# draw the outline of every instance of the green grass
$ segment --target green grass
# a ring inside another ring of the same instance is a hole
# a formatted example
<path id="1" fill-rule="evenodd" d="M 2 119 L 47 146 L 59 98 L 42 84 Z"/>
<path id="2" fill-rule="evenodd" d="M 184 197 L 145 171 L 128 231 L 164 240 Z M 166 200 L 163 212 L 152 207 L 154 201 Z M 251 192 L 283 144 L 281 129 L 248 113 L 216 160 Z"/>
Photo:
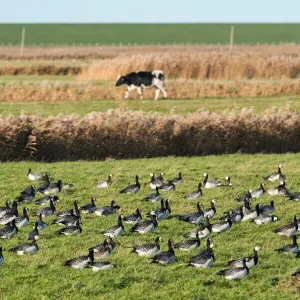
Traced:
<path id="1" fill-rule="evenodd" d="M 214 44 L 229 44 L 230 24 L 0 24 L 0 44 L 5 45 L 19 45 L 21 37 L 21 28 L 26 27 L 26 45 L 77 45 L 81 44 L 85 45 L 90 44 L 134 44 L 171 44 L 175 43 Z M 234 42 L 237 44 L 294 42 L 299 40 L 299 34 L 300 24 L 235 24 L 235 31 Z"/>
<path id="2" fill-rule="evenodd" d="M 163 236 L 162 250 L 166 250 L 168 237 L 177 242 L 183 240 L 182 234 L 193 229 L 193 225 L 181 222 L 175 218 L 160 221 L 158 227 L 154 233 L 143 235 L 129 233 L 130 226 L 125 225 L 125 235 L 116 239 L 120 244 L 107 259 L 117 265 L 116 269 L 95 273 L 88 269 L 82 270 L 71 269 L 63 266 L 65 260 L 88 253 L 86 249 L 104 240 L 103 230 L 115 224 L 117 217 L 113 216 L 100 218 L 93 215 L 83 215 L 83 231 L 81 235 L 66 237 L 57 237 L 54 232 L 60 228 L 50 224 L 41 234 L 41 238 L 38 242 L 40 249 L 36 255 L 21 257 L 4 250 L 4 265 L 0 266 L 1 282 L 0 299 L 165 299 L 245 299 L 245 294 L 250 299 L 299 299 L 299 295 L 291 287 L 291 273 L 300 265 L 294 256 L 275 253 L 274 249 L 290 242 L 290 239 L 277 236 L 272 230 L 290 221 L 299 211 L 299 204 L 279 197 L 275 198 L 265 195 L 254 203 L 269 203 L 271 199 L 275 199 L 276 213 L 280 220 L 276 223 L 260 226 L 247 222 L 235 225 L 226 233 L 212 235 L 216 260 L 212 268 L 201 270 L 186 267 L 186 261 L 200 249 L 187 253 L 176 251 L 176 263 L 165 267 L 149 263 L 148 259 L 131 254 L 127 246 L 153 240 L 158 236 Z M 234 155 L 185 158 L 164 158 L 95 162 L 65 162 L 48 164 L 31 162 L 11 163 L 2 163 L 0 170 L 0 188 L 1 206 L 6 199 L 13 199 L 27 186 L 31 184 L 25 175 L 29 166 L 35 171 L 48 171 L 56 179 L 60 178 L 75 185 L 74 191 L 62 191 L 57 209 L 62 210 L 71 206 L 75 198 L 82 204 L 87 203 L 93 195 L 97 198 L 97 207 L 105 205 L 115 198 L 125 215 L 140 207 L 144 213 L 159 205 L 144 203 L 141 199 L 151 192 L 148 184 L 150 172 L 164 172 L 166 180 L 175 177 L 180 170 L 183 174 L 184 184 L 178 185 L 175 192 L 164 192 L 165 197 L 171 201 L 172 215 L 195 211 L 196 201 L 188 201 L 183 198 L 185 194 L 195 189 L 199 181 L 203 181 L 203 173 L 207 172 L 213 178 L 231 175 L 233 187 L 208 190 L 204 190 L 202 201 L 207 208 L 211 199 L 216 198 L 217 215 L 211 222 L 215 222 L 227 210 L 238 205 L 234 198 L 249 189 L 258 187 L 261 181 L 261 177 L 275 171 L 277 163 L 282 163 L 288 186 L 293 191 L 300 191 L 299 179 L 300 169 L 299 164 L 300 154 L 287 154 L 285 155 Z M 260 246 L 258 267 L 250 270 L 250 275 L 240 282 L 228 282 L 214 273 L 223 269 L 226 261 L 252 254 L 254 246 Z M 31 217 L 30 226 L 22 228 L 13 240 L 0 242 L 6 250 L 25 241 L 35 219 Z M 119 195 L 119 189 L 134 181 L 135 174 L 140 175 L 141 191 L 135 195 Z M 113 176 L 113 184 L 106 190 L 96 190 L 95 183 L 100 179 L 105 178 L 110 172 Z M 36 209 L 36 204 L 26 204 L 30 211 Z M 49 225 L 53 218 L 49 217 L 45 220 Z M 199 248 L 205 248 L 205 239 Z M 209 287 L 204 284 L 211 281 Z M 268 187 L 277 185 L 269 183 Z"/>

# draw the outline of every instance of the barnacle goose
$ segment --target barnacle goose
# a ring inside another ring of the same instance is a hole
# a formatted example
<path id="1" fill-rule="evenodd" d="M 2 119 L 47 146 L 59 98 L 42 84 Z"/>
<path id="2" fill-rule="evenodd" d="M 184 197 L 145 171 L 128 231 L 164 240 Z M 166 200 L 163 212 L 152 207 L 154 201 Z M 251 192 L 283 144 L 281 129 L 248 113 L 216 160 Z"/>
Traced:
<path id="1" fill-rule="evenodd" d="M 210 267 L 213 263 L 215 259 L 213 251 L 213 243 L 212 239 L 207 239 L 207 249 L 199 253 L 191 258 L 189 264 L 188 262 L 188 266 L 194 267 L 197 268 L 205 268 Z"/>
<path id="2" fill-rule="evenodd" d="M 39 248 L 35 240 L 29 243 L 23 243 L 15 247 L 10 249 L 9 251 L 14 252 L 18 255 L 32 254 L 36 253 L 39 249 Z"/>
<path id="3" fill-rule="evenodd" d="M 197 232 L 196 235 L 196 239 L 192 240 L 186 240 L 176 244 L 175 243 L 173 247 L 179 249 L 179 250 L 188 251 L 192 250 L 198 247 L 200 247 L 200 243 L 199 232 Z"/>
<path id="4" fill-rule="evenodd" d="M 134 245 L 132 248 L 133 248 L 132 253 L 136 253 L 140 256 L 148 256 L 152 255 L 156 253 L 160 250 L 160 243 L 162 240 L 162 238 L 160 236 L 156 238 L 155 243 L 151 244 Z"/>
<path id="5" fill-rule="evenodd" d="M 230 280 L 240 280 L 246 277 L 249 273 L 249 269 L 246 264 L 246 258 L 244 258 L 242 262 L 243 266 L 241 267 L 236 267 L 229 269 L 225 269 L 218 272 L 215 274 L 225 276 L 225 279 Z"/>
<path id="6" fill-rule="evenodd" d="M 155 193 L 151 193 L 151 194 L 143 198 L 144 201 L 151 202 L 155 202 L 160 200 L 161 199 L 161 195 L 160 195 L 158 187 L 154 188 L 156 189 L 156 192 Z"/>
<path id="7" fill-rule="evenodd" d="M 203 183 L 204 187 L 208 189 L 213 188 L 215 188 L 221 185 L 221 181 L 219 180 L 208 180 L 208 174 L 206 173 L 204 173 L 204 178 Z"/>
<path id="8" fill-rule="evenodd" d="M 39 239 L 38 222 L 35 222 L 34 226 L 34 230 L 33 230 L 28 234 L 28 238 L 26 239 L 31 240 L 37 240 Z"/>
<path id="9" fill-rule="evenodd" d="M 10 239 L 14 237 L 17 233 L 18 232 L 18 228 L 15 223 L 15 220 L 13 220 L 9 223 L 11 224 L 6 225 L 5 227 L 0 229 L 0 238 L 3 239 Z"/>
<path id="10" fill-rule="evenodd" d="M 254 246 L 253 252 L 254 252 L 253 256 L 246 257 L 233 260 L 227 262 L 227 266 L 232 267 L 243 267 L 243 260 L 247 261 L 246 262 L 246 265 L 249 269 L 254 267 L 257 265 L 258 261 L 258 255 L 257 251 L 260 250 L 260 247 L 256 246 L 255 248 Z"/>
<path id="11" fill-rule="evenodd" d="M 150 176 L 151 177 L 151 181 L 149 182 L 151 190 L 152 189 L 157 189 L 155 188 L 160 186 L 164 183 L 163 180 L 164 182 L 163 176 L 164 174 L 162 173 L 157 177 L 155 179 L 154 174 L 155 173 L 151 173 Z"/>
<path id="12" fill-rule="evenodd" d="M 298 229 L 298 220 L 297 216 L 294 216 L 294 218 L 293 222 L 290 223 L 282 226 L 272 231 L 275 233 L 279 235 L 281 235 L 289 237 L 295 235 Z"/>
<path id="13" fill-rule="evenodd" d="M 91 202 L 80 207 L 80 209 L 84 214 L 91 213 L 95 212 L 96 208 L 95 201 L 96 203 L 96 199 L 97 198 L 93 197 L 91 198 Z"/>
<path id="14" fill-rule="evenodd" d="M 124 227 L 122 221 L 122 220 L 124 217 L 123 215 L 119 215 L 118 218 L 118 224 L 109 228 L 106 231 L 105 229 L 104 235 L 110 237 L 114 237 L 125 234 L 124 233 Z"/>
<path id="15" fill-rule="evenodd" d="M 69 266 L 78 269 L 82 269 L 88 267 L 92 264 L 94 263 L 94 253 L 93 249 L 90 249 L 88 255 L 81 256 L 68 260 L 64 263 L 64 266 Z"/>
<path id="16" fill-rule="evenodd" d="M 204 214 L 201 208 L 200 203 L 199 201 L 197 204 L 197 212 L 189 213 L 185 214 L 181 216 L 179 216 L 179 219 L 183 221 L 198 225 L 199 224 L 203 221 L 204 217 Z"/>
<path id="17" fill-rule="evenodd" d="M 203 193 L 202 192 L 201 186 L 203 185 L 200 183 L 198 183 L 198 190 L 192 192 L 186 195 L 185 198 L 189 200 L 197 199 L 201 197 L 202 197 Z"/>
<path id="18" fill-rule="evenodd" d="M 95 215 L 100 216 L 104 216 L 116 214 L 118 209 L 120 209 L 120 206 L 116 205 L 116 201 L 114 200 L 112 200 L 110 206 L 104 206 L 99 208 L 95 210 Z"/>
<path id="19" fill-rule="evenodd" d="M 264 180 L 272 181 L 273 182 L 277 180 L 285 180 L 285 178 L 286 178 L 284 174 L 282 174 L 281 170 L 282 166 L 280 165 L 278 165 L 278 168 L 276 173 L 273 173 L 267 176 L 263 177 Z"/>
<path id="20" fill-rule="evenodd" d="M 177 184 L 184 182 L 183 181 L 182 174 L 180 171 L 178 174 L 178 177 L 172 179 L 169 181 L 176 185 Z"/>
<path id="21" fill-rule="evenodd" d="M 157 219 L 156 215 L 150 215 L 150 220 L 146 220 L 139 223 L 133 226 L 130 231 L 132 232 L 136 232 L 141 234 L 145 234 L 151 232 L 153 232 L 156 228 L 158 226 Z"/>
<path id="22" fill-rule="evenodd" d="M 54 196 L 46 195 L 41 198 L 36 200 L 35 203 L 35 204 L 42 205 L 48 205 L 50 204 L 50 200 L 52 200 L 55 204 L 60 201 L 58 196 Z"/>
<path id="23" fill-rule="evenodd" d="M 99 188 L 105 188 L 110 187 L 108 186 L 112 184 L 112 175 L 110 174 L 109 173 L 108 178 L 109 179 L 97 182 L 96 187 Z"/>
<path id="24" fill-rule="evenodd" d="M 140 189 L 140 185 L 138 176 L 136 174 L 136 184 L 133 184 L 126 187 L 121 190 L 120 193 L 133 194 L 138 193 Z"/>
<path id="25" fill-rule="evenodd" d="M 154 257 L 150 258 L 152 261 L 152 263 L 157 263 L 165 266 L 165 265 L 173 263 L 175 260 L 175 253 L 172 244 L 172 242 L 169 238 L 168 243 L 168 251 L 157 253 Z"/>
<path id="26" fill-rule="evenodd" d="M 274 251 L 286 253 L 294 253 L 296 254 L 299 250 L 297 242 L 297 236 L 295 235 L 291 238 L 293 239 L 293 243 L 292 244 L 288 244 L 283 246 L 279 248 L 274 250 Z"/>
<path id="27" fill-rule="evenodd" d="M 141 209 L 139 208 L 137 208 L 135 213 L 130 214 L 125 217 L 124 218 L 124 222 L 128 224 L 132 224 L 134 225 L 140 222 L 141 222 L 142 218 Z"/>

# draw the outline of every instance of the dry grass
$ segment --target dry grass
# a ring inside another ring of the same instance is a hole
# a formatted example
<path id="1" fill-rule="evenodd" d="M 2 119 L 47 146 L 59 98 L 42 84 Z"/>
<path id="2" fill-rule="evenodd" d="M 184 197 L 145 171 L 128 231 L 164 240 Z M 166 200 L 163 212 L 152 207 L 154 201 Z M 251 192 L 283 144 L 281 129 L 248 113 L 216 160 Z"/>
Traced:
<path id="1" fill-rule="evenodd" d="M 37 65 L 33 64 L 31 65 L 28 64 L 24 65 L 4 65 L 0 66 L 0 76 L 3 75 L 78 75 L 82 70 L 81 66 L 63 66 L 55 64 L 40 64 L 42 65 L 37 64 Z"/>

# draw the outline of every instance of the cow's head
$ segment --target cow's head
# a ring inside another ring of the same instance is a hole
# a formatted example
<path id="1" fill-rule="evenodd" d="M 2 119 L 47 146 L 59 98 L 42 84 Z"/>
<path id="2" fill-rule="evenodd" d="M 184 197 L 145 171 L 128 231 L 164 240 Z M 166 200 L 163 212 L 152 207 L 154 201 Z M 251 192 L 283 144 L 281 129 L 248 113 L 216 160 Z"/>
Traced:
<path id="1" fill-rule="evenodd" d="M 119 76 L 116 81 L 115 84 L 115 86 L 119 86 L 125 83 L 125 77 L 120 75 Z"/>

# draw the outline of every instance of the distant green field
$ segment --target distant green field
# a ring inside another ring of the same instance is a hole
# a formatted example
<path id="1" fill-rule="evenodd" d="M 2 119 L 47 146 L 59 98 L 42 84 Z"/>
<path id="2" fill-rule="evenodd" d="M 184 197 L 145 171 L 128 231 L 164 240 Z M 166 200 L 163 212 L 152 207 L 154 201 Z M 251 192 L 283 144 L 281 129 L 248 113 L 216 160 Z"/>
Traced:
<path id="1" fill-rule="evenodd" d="M 22 26 L 26 28 L 26 45 L 64 45 L 111 44 L 173 44 L 187 43 L 196 44 L 226 44 L 229 42 L 230 28 L 231 24 L 0 24 L 0 45 L 16 45 L 20 44 Z M 294 42 L 300 39 L 300 24 L 235 24 L 235 30 L 234 42 L 237 44 Z"/>

